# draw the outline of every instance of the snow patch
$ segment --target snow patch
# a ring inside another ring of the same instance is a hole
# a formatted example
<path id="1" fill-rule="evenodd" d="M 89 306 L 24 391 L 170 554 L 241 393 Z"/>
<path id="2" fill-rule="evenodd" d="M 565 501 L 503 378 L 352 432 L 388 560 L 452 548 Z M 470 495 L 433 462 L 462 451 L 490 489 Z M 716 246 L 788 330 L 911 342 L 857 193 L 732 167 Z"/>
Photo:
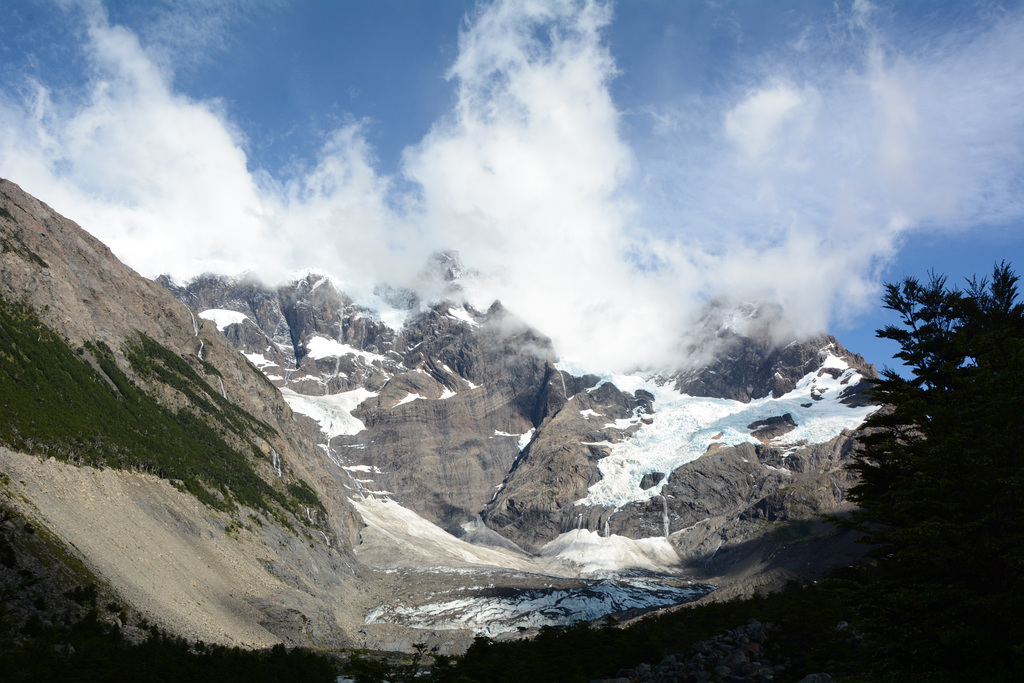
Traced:
<path id="1" fill-rule="evenodd" d="M 373 554 L 377 552 L 385 552 L 389 555 L 387 564 L 392 565 L 449 567 L 470 566 L 536 570 L 536 566 L 527 558 L 500 548 L 474 545 L 457 538 L 409 509 L 390 499 L 364 498 L 352 498 L 351 501 L 369 528 L 362 531 L 364 542 L 356 548 L 356 555 Z"/>
<path id="2" fill-rule="evenodd" d="M 360 420 L 351 415 L 352 410 L 369 398 L 377 396 L 376 392 L 371 392 L 363 388 L 358 388 L 351 391 L 322 396 L 314 396 L 299 394 L 289 388 L 282 388 L 281 393 L 293 411 L 307 416 L 317 422 L 328 440 L 341 435 L 354 435 L 364 430 L 365 426 Z"/>
<path id="3" fill-rule="evenodd" d="M 270 367 L 278 367 L 277 364 L 267 359 L 261 353 L 248 353 L 242 352 L 242 355 L 248 359 L 255 366 L 262 371 L 265 371 L 265 368 Z"/>
<path id="4" fill-rule="evenodd" d="M 456 308 L 453 307 L 448 309 L 447 316 L 451 318 L 466 324 L 471 327 L 479 327 L 479 323 L 475 320 L 472 317 L 464 307 Z"/>
<path id="5" fill-rule="evenodd" d="M 593 575 L 629 569 L 642 569 L 654 572 L 671 571 L 681 560 L 666 537 L 633 539 L 613 534 L 607 537 L 586 529 L 578 529 L 561 534 L 539 550 L 540 557 L 556 557 L 573 562 L 581 567 L 581 575 Z"/>
<path id="6" fill-rule="evenodd" d="M 224 309 L 209 309 L 198 313 L 201 318 L 214 322 L 218 329 L 222 332 L 229 326 L 233 324 L 240 324 L 247 319 L 246 315 L 236 311 Z"/>
<path id="7" fill-rule="evenodd" d="M 624 431 L 630 427 L 640 423 L 641 419 L 639 412 L 639 409 L 635 409 L 633 415 L 627 418 L 623 418 L 617 419 L 613 422 L 607 423 L 602 427 L 605 429 L 613 428 L 617 430 Z"/>
<path id="8" fill-rule="evenodd" d="M 518 444 L 519 450 L 521 452 L 527 447 L 532 440 L 536 430 L 532 428 L 529 431 L 521 435 L 520 436 Z"/>
<path id="9" fill-rule="evenodd" d="M 393 408 L 412 402 L 419 399 L 427 400 L 427 397 L 418 394 L 407 393 L 404 397 L 394 404 L 392 407 Z"/>
<path id="10" fill-rule="evenodd" d="M 370 365 L 375 361 L 383 362 L 387 360 L 384 356 L 361 350 L 341 342 L 323 337 L 317 336 L 309 339 L 306 345 L 308 355 L 317 360 L 325 358 L 340 357 L 351 355 L 361 358 Z"/>

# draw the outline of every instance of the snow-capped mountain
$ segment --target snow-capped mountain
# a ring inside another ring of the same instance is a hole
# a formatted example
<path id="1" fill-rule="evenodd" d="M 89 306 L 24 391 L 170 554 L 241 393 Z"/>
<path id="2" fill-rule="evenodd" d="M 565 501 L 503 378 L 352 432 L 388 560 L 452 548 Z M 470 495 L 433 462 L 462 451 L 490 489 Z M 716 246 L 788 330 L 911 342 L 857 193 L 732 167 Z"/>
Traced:
<path id="1" fill-rule="evenodd" d="M 496 302 L 482 311 L 463 302 L 459 281 L 472 274 L 450 253 L 430 259 L 416 293 L 386 284 L 349 294 L 326 273 L 310 271 L 277 288 L 252 279 L 205 276 L 184 284 L 142 279 L 82 229 L 8 181 L 0 180 L 0 312 L 7 352 L 0 355 L 5 407 L 0 435 L 0 503 L 48 532 L 144 618 L 185 637 L 260 648 L 279 643 L 395 649 L 422 642 L 448 652 L 466 648 L 476 633 L 507 633 L 616 612 L 627 615 L 713 593 L 731 595 L 846 560 L 842 535 L 822 537 L 813 514 L 840 510 L 848 486 L 852 433 L 872 409 L 863 392 L 873 369 L 830 337 L 787 338 L 772 308 L 711 302 L 689 343 L 687 367 L 625 376 L 577 366 L 559 357 L 549 340 Z M 62 429 L 63 418 L 102 404 L 109 412 Z M 23 622 L 43 603 L 26 598 L 14 605 Z M 3 565 L 0 581 L 19 581 L 15 566 Z"/>
<path id="2" fill-rule="evenodd" d="M 850 480 L 843 467 L 851 449 L 850 435 L 873 410 L 864 392 L 874 369 L 829 336 L 779 339 L 779 312 L 772 308 L 711 302 L 697 325 L 703 336 L 689 352 L 701 361 L 684 369 L 631 375 L 600 373 L 559 360 L 550 342 L 496 303 L 484 312 L 450 298 L 428 304 L 394 287 L 377 287 L 391 297 L 359 305 L 324 273 L 308 273 L 274 290 L 252 280 L 205 276 L 183 285 L 164 280 L 173 293 L 218 327 L 275 384 L 318 441 L 323 456 L 347 474 L 352 498 L 396 502 L 456 536 L 545 557 L 559 556 L 593 572 L 639 567 L 662 569 L 694 561 L 713 548 L 747 539 L 762 526 L 839 508 Z M 443 255 L 437 281 L 456 294 L 463 269 L 452 255 Z M 402 316 L 395 315 L 395 301 L 407 307 Z"/>

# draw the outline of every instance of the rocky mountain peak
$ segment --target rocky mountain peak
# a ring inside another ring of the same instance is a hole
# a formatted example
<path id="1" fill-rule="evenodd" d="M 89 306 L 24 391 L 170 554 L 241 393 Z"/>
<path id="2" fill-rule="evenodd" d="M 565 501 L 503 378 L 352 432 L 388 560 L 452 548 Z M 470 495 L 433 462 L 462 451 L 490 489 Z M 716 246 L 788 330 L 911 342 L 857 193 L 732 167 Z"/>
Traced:
<path id="1" fill-rule="evenodd" d="M 692 360 L 690 366 L 669 375 L 678 391 L 694 396 L 725 398 L 746 402 L 768 396 L 777 398 L 793 390 L 797 382 L 809 372 L 817 370 L 830 355 L 841 359 L 868 377 L 877 377 L 877 371 L 860 356 L 845 349 L 834 337 L 825 334 L 797 339 L 778 305 L 745 303 L 732 305 L 722 299 L 708 303 L 694 330 L 687 354 Z M 850 401 L 864 400 L 850 395 Z"/>
<path id="2" fill-rule="evenodd" d="M 250 277 L 202 276 L 182 285 L 164 276 L 158 284 L 141 279 L 85 233 L 9 183 L 0 183 L 0 295 L 31 307 L 54 332 L 102 367 L 125 398 L 143 386 L 197 431 L 223 418 L 232 461 L 287 504 L 291 527 L 254 509 L 230 524 L 189 508 L 174 488 L 143 514 L 152 528 L 182 525 L 188 543 L 217 554 L 219 540 L 243 530 L 249 546 L 229 561 L 263 586 L 260 596 L 203 593 L 187 604 L 200 613 L 218 604 L 289 641 L 337 637 L 337 620 L 368 627 L 364 614 L 337 616 L 353 602 L 352 583 L 366 577 L 361 552 L 385 563 L 408 564 L 410 542 L 438 563 L 476 563 L 484 555 L 454 535 L 509 552 L 489 566 L 557 567 L 570 573 L 640 568 L 658 572 L 708 565 L 721 548 L 761 548 L 764 525 L 840 508 L 848 485 L 851 434 L 871 411 L 862 389 L 874 369 L 829 336 L 795 339 L 775 307 L 712 301 L 689 339 L 692 363 L 672 373 L 646 374 L 583 373 L 560 361 L 550 340 L 495 302 L 484 311 L 464 301 L 458 282 L 471 275 L 451 252 L 433 257 L 424 276 L 438 286 L 409 290 L 381 285 L 371 305 L 341 290 L 326 274 L 313 271 L 274 287 Z M 0 452 L 0 461 L 33 479 L 35 500 L 59 507 L 61 497 L 44 499 L 48 466 L 24 467 Z M 249 485 L 190 481 L 186 486 L 221 504 Z M 113 550 L 110 570 L 136 560 Z M 190 594 L 177 573 L 175 587 Z"/>

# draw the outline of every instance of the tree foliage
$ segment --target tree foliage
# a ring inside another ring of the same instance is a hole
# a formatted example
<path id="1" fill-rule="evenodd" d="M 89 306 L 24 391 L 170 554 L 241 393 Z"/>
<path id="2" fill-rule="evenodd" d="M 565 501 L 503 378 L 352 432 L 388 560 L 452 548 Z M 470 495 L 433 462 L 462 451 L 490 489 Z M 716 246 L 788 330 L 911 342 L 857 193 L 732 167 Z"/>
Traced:
<path id="1" fill-rule="evenodd" d="M 1024 650 L 1024 524 L 1021 437 L 1024 420 L 1024 306 L 1018 300 L 1018 278 L 1005 262 L 994 269 L 991 279 L 970 279 L 962 290 L 948 286 L 946 278 L 933 274 L 924 285 L 912 277 L 886 287 L 884 306 L 900 315 L 900 326 L 888 325 L 877 335 L 900 343 L 897 355 L 911 371 L 908 378 L 888 368 L 874 386 L 874 398 L 887 407 L 869 418 L 860 456 L 854 466 L 862 482 L 851 490 L 851 497 L 860 507 L 854 518 L 876 547 L 881 579 L 870 589 L 871 619 L 891 652 L 937 670 L 957 671 L 986 660 L 998 671 L 1019 667 Z"/>
<path id="2" fill-rule="evenodd" d="M 113 352 L 103 341 L 89 342 L 76 350 L 42 322 L 30 307 L 0 298 L 0 442 L 17 450 L 88 465 L 145 470 L 171 480 L 211 507 L 233 512 L 238 503 L 276 515 L 278 506 L 301 518 L 303 507 L 324 508 L 312 488 L 297 479 L 286 487 L 270 485 L 258 474 L 254 459 L 264 457 L 256 444 L 277 436 L 273 428 L 230 402 L 182 357 L 140 332 L 125 342 L 125 354 L 136 376 L 149 383 L 150 389 L 130 378 L 118 363 Z M 185 400 L 174 409 L 160 401 L 157 385 L 173 389 Z M 204 371 L 219 375 L 214 367 L 197 359 Z"/>

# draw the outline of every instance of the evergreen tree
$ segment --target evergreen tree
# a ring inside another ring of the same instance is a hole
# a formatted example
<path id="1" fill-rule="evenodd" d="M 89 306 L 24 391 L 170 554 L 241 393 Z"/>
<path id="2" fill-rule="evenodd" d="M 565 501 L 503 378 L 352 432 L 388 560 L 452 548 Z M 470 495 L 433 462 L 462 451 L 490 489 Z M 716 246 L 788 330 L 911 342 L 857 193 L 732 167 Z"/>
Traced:
<path id="1" fill-rule="evenodd" d="M 964 290 L 948 287 L 945 278 L 933 274 L 926 285 L 912 278 L 887 286 L 883 305 L 901 315 L 901 326 L 888 326 L 877 334 L 901 344 L 897 356 L 911 369 L 909 379 L 888 368 L 875 383 L 874 398 L 887 407 L 869 418 L 860 456 L 853 467 L 862 477 L 850 496 L 860 507 L 854 519 L 876 546 L 880 580 L 867 589 L 865 613 L 884 647 L 880 657 L 921 673 L 940 671 L 984 676 L 993 680 L 1019 673 L 1024 655 L 1024 479 L 1022 475 L 1021 436 L 1024 423 L 1024 306 L 1018 300 L 1017 277 L 1005 262 L 995 268 L 991 279 L 969 280 Z"/>

